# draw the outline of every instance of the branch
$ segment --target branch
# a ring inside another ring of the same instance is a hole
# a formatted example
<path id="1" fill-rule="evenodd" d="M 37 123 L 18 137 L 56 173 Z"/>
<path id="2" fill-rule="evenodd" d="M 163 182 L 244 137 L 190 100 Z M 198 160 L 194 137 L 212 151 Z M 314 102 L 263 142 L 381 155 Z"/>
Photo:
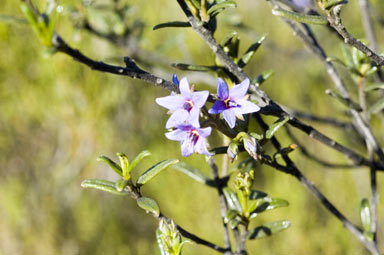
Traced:
<path id="1" fill-rule="evenodd" d="M 292 140 L 295 144 L 297 144 L 299 149 L 303 155 L 307 157 L 308 159 L 312 160 L 325 167 L 330 168 L 343 168 L 348 169 L 353 168 L 357 168 L 361 167 L 361 165 L 351 164 L 343 164 L 331 163 L 321 159 L 316 156 L 308 151 L 303 144 L 302 145 L 296 137 L 295 137 L 287 126 L 285 126 L 285 131 L 286 129 L 287 134 Z"/>
<path id="2" fill-rule="evenodd" d="M 89 58 L 83 54 L 78 50 L 71 48 L 58 34 L 54 34 L 52 40 L 53 47 L 55 47 L 57 51 L 64 53 L 70 56 L 77 61 L 88 66 L 89 67 L 94 70 L 119 75 L 126 76 L 130 77 L 134 79 L 139 79 L 174 92 L 178 92 L 178 87 L 171 82 L 163 79 L 145 71 L 141 69 L 135 64 L 133 60 L 126 58 L 124 60 L 126 63 L 126 67 L 117 66 L 104 63 L 100 61 L 95 61 Z"/>
<path id="3" fill-rule="evenodd" d="M 274 161 L 270 162 L 266 161 L 265 163 L 270 166 L 278 170 L 291 175 L 300 181 L 314 196 L 318 198 L 323 205 L 327 209 L 340 220 L 347 229 L 374 255 L 381 255 L 376 245 L 366 239 L 362 230 L 358 227 L 353 224 L 332 204 L 317 188 L 314 184 L 307 179 L 296 166 L 292 160 L 290 159 L 288 155 L 283 155 L 283 158 L 286 163 L 286 166 L 281 165 Z M 281 145 L 274 135 L 271 139 L 272 143 L 277 151 L 281 150 Z M 261 117 L 257 117 L 257 120 L 261 126 L 263 130 L 267 130 L 268 127 Z"/>
<path id="4" fill-rule="evenodd" d="M 223 254 L 228 255 L 232 254 L 231 244 L 228 229 L 227 223 L 225 222 L 225 218 L 227 214 L 228 207 L 224 196 L 223 189 L 223 185 L 227 185 L 225 184 L 227 183 L 223 184 L 220 180 L 218 171 L 218 167 L 215 162 L 213 157 L 210 157 L 208 163 L 211 169 L 211 172 L 219 195 L 220 207 L 220 211 L 222 219 L 223 228 L 224 234 L 224 241 L 225 249 L 227 249 L 227 251 Z"/>
<path id="5" fill-rule="evenodd" d="M 375 62 L 378 66 L 384 65 L 384 57 L 379 55 L 373 50 L 364 44 L 359 40 L 355 38 L 349 33 L 341 22 L 340 13 L 342 5 L 337 5 L 329 12 L 327 17 L 330 24 L 344 39 L 344 42 L 348 44 L 357 49 L 363 53 L 369 58 Z"/>
<path id="6" fill-rule="evenodd" d="M 359 5 L 361 14 L 361 17 L 365 32 L 367 38 L 372 49 L 372 50 L 376 52 L 378 47 L 377 48 L 377 43 L 376 38 L 374 32 L 373 25 L 370 17 L 369 10 L 369 4 L 368 0 L 358 0 Z"/>

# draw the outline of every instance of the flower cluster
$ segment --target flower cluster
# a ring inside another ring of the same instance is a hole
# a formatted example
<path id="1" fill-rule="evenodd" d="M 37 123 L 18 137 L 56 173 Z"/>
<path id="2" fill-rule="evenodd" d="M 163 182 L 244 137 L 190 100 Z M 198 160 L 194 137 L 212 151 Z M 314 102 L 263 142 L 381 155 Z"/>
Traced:
<path id="1" fill-rule="evenodd" d="M 199 120 L 200 110 L 205 104 L 209 95 L 209 91 L 201 91 L 195 92 L 190 87 L 186 76 L 179 81 L 175 74 L 172 80 L 179 88 L 180 94 L 173 93 L 169 96 L 157 98 L 156 103 L 170 110 L 171 115 L 166 124 L 166 128 L 173 130 L 165 134 L 168 139 L 180 142 L 182 155 L 186 157 L 195 152 L 207 155 L 213 155 L 208 151 L 206 138 L 211 134 L 211 127 L 201 128 Z M 235 86 L 230 91 L 223 79 L 218 78 L 218 82 L 217 95 L 219 100 L 215 102 L 209 112 L 212 114 L 218 114 L 222 113 L 225 120 L 230 128 L 235 127 L 236 121 L 236 117 L 243 119 L 242 114 L 252 113 L 261 109 L 257 105 L 246 100 L 246 96 L 250 81 L 247 79 Z"/>

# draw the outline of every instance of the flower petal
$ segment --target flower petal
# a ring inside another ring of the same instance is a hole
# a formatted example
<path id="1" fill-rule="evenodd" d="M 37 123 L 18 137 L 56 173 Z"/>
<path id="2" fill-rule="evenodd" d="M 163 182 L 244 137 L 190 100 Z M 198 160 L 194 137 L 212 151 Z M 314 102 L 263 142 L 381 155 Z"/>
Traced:
<path id="1" fill-rule="evenodd" d="M 163 107 L 164 107 L 170 110 L 176 110 L 182 108 L 184 108 L 183 107 L 185 100 L 182 96 L 178 95 L 174 95 L 176 96 L 168 96 L 164 97 L 156 98 L 156 103 Z"/>
<path id="2" fill-rule="evenodd" d="M 178 129 L 165 133 L 165 135 L 168 139 L 176 141 L 184 141 L 187 137 L 188 133 L 179 129 Z"/>
<path id="3" fill-rule="evenodd" d="M 211 127 L 207 127 L 205 128 L 199 128 L 198 131 L 201 137 L 205 138 L 209 136 L 211 133 L 212 129 Z"/>
<path id="4" fill-rule="evenodd" d="M 194 106 L 190 112 L 189 111 L 189 116 L 187 120 L 187 122 L 193 126 L 194 127 L 199 128 L 200 126 L 199 119 L 200 113 L 200 109 L 195 107 Z"/>
<path id="5" fill-rule="evenodd" d="M 245 100 L 237 100 L 237 102 L 240 107 L 233 108 L 236 114 L 244 114 L 256 112 L 260 110 L 260 107 L 253 103 L 249 101 Z"/>
<path id="6" fill-rule="evenodd" d="M 193 92 L 192 95 L 192 100 L 194 104 L 194 107 L 202 108 L 207 100 L 208 96 L 209 96 L 209 92 L 207 91 L 202 91 L 198 92 Z"/>
<path id="7" fill-rule="evenodd" d="M 179 86 L 179 82 L 178 78 L 176 74 L 173 74 L 172 78 L 172 82 L 176 85 Z"/>
<path id="8" fill-rule="evenodd" d="M 217 95 L 218 95 L 220 99 L 225 100 L 227 97 L 228 99 L 229 94 L 229 90 L 227 85 L 223 79 L 221 78 L 217 78 L 218 84 L 217 91 Z"/>
<path id="9" fill-rule="evenodd" d="M 233 100 L 235 100 L 243 98 L 246 94 L 249 87 L 250 82 L 249 79 L 247 79 L 245 80 L 239 84 L 234 86 L 229 92 L 229 97 Z"/>
<path id="10" fill-rule="evenodd" d="M 179 89 L 182 96 L 187 99 L 191 99 L 191 93 L 188 81 L 186 77 L 183 77 L 180 81 Z"/>
<path id="11" fill-rule="evenodd" d="M 181 109 L 182 110 L 177 110 L 171 115 L 166 124 L 166 127 L 167 129 L 178 126 L 179 125 L 186 121 L 189 117 L 190 113 L 189 115 L 188 111 Z"/>
<path id="12" fill-rule="evenodd" d="M 194 151 L 194 146 L 191 140 L 187 138 L 187 139 L 184 140 L 181 144 L 181 152 L 184 157 L 187 157 L 191 155 Z"/>
<path id="13" fill-rule="evenodd" d="M 210 153 L 207 148 L 206 139 L 201 137 L 199 137 L 199 138 L 195 145 L 195 151 L 200 154 L 204 154 L 210 156 L 215 155 L 211 153 Z"/>
<path id="14" fill-rule="evenodd" d="M 218 114 L 222 112 L 227 109 L 223 101 L 216 101 L 213 105 L 211 109 L 208 112 L 212 114 Z"/>
<path id="15" fill-rule="evenodd" d="M 234 111 L 232 109 L 228 109 L 224 111 L 223 112 L 223 116 L 226 121 L 228 124 L 230 128 L 234 128 L 234 127 L 236 123 L 236 117 Z"/>

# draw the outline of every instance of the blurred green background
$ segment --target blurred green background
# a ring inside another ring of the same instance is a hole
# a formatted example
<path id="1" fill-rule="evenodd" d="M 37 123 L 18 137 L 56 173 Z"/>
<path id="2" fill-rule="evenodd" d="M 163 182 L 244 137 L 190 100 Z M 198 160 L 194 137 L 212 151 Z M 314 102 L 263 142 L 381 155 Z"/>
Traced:
<path id="1" fill-rule="evenodd" d="M 166 96 L 168 92 L 137 80 L 93 71 L 62 54 L 48 56 L 29 26 L 3 20 L 0 27 L 0 255 L 91 254 L 98 255 L 159 254 L 155 238 L 156 220 L 146 214 L 129 197 L 118 197 L 98 191 L 81 189 L 80 184 L 84 179 L 97 178 L 116 180 L 118 176 L 105 165 L 95 160 L 100 154 L 114 158 L 116 152 L 126 153 L 131 159 L 142 150 L 149 149 L 153 155 L 140 164 L 136 177 L 148 167 L 163 159 L 178 158 L 210 174 L 204 158 L 201 154 L 182 159 L 178 143 L 167 140 L 163 134 L 167 111 L 155 104 L 155 97 Z M 324 90 L 333 86 L 319 60 L 309 53 L 281 20 L 271 14 L 270 8 L 265 1 L 238 1 L 238 8 L 224 12 L 219 17 L 216 38 L 220 41 L 229 31 L 238 30 L 241 37 L 241 52 L 262 35 L 269 35 L 246 70 L 253 78 L 267 70 L 275 70 L 275 75 L 263 85 L 263 89 L 276 101 L 291 108 L 348 121 L 342 105 L 325 95 Z M 268 238 L 247 243 L 251 254 L 367 254 L 359 243 L 296 179 L 264 166 L 256 168 L 255 188 L 289 201 L 291 206 L 260 215 L 252 226 L 275 220 L 289 219 L 293 225 L 287 230 Z M 194 181 L 170 168 L 142 188 L 144 194 L 157 200 L 163 213 L 191 232 L 223 246 L 217 192 Z M 213 64 L 214 58 L 207 46 L 191 29 L 164 29 L 153 31 L 152 27 L 161 22 L 186 19 L 175 1 L 133 1 L 124 1 L 130 5 L 128 25 L 143 23 L 143 36 L 137 41 L 140 49 L 159 55 L 167 62 L 179 62 L 208 65 Z M 369 197 L 369 177 L 367 169 L 328 169 L 308 160 L 297 151 L 291 155 L 300 168 L 349 219 L 359 225 L 359 205 L 362 197 Z M 74 17 L 66 11 L 60 18 L 57 30 L 68 43 L 94 59 L 121 64 L 122 57 L 130 54 L 129 49 L 115 46 L 83 30 L 74 28 Z M 206 88 L 215 93 L 215 77 L 205 74 L 182 72 L 155 61 L 138 64 L 169 80 L 174 72 L 180 77 L 185 75 L 199 88 Z M 357 151 L 365 153 L 360 140 L 350 131 L 313 123 L 322 132 Z M 315 154 L 332 162 L 346 163 L 343 156 L 293 130 L 294 134 Z M 354 0 L 342 11 L 346 25 L 357 38 L 365 37 L 360 23 L 360 13 Z M 323 27 L 312 27 L 329 55 L 341 56 L 338 38 Z M 18 1 L 3 0 L 0 15 L 22 16 Z M 187 244 L 183 254 L 215 254 L 212 250 L 193 244 Z M 112 28 L 97 14 L 89 12 L 96 25 L 107 31 Z M 282 128 L 276 135 L 286 146 L 292 143 Z M 84 9 L 79 1 L 61 1 L 65 7 Z M 341 70 L 350 90 L 355 93 L 355 86 L 345 71 Z M 241 20 L 250 29 L 239 29 L 232 26 L 234 20 Z M 380 197 L 379 224 L 383 223 L 383 197 Z M 383 228 L 379 227 L 378 238 L 380 247 L 383 251 Z M 373 2 L 378 13 L 384 13 L 384 7 L 377 1 Z M 374 132 L 383 143 L 382 130 L 378 128 Z M 382 184 L 383 178 L 379 174 L 379 192 L 383 193 Z M 113 1 L 101 1 L 97 3 L 108 5 Z M 41 9 L 45 1 L 36 1 Z M 266 146 L 265 150 L 273 153 L 271 146 Z M 382 34 L 383 28 L 377 26 L 377 32 Z M 275 118 L 267 118 L 269 123 Z"/>

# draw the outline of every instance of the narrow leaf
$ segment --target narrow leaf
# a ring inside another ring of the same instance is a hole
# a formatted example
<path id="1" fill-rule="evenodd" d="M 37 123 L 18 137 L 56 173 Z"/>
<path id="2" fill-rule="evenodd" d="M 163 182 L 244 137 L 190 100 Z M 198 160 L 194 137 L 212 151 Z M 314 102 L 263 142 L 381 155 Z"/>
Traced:
<path id="1" fill-rule="evenodd" d="M 231 210 L 233 209 L 229 210 L 228 210 L 226 215 L 224 219 L 227 224 L 230 220 L 231 220 L 237 217 L 238 216 L 239 216 L 238 212 L 235 210 Z"/>
<path id="2" fill-rule="evenodd" d="M 380 98 L 376 103 L 374 103 L 369 110 L 370 113 L 375 114 L 381 111 L 384 107 L 384 97 Z"/>
<path id="3" fill-rule="evenodd" d="M 175 164 L 179 162 L 179 160 L 175 159 L 168 159 L 170 160 L 165 160 L 158 163 L 147 170 L 139 177 L 137 182 L 136 184 L 140 186 L 145 184 L 157 175 L 163 170 L 167 168 L 169 166 Z"/>
<path id="4" fill-rule="evenodd" d="M 120 165 L 122 169 L 122 172 L 124 179 L 128 180 L 130 177 L 128 170 L 129 165 L 129 161 L 127 156 L 125 154 L 121 153 L 117 153 L 117 157 L 118 157 L 120 161 Z"/>
<path id="5" fill-rule="evenodd" d="M 332 62 L 337 63 L 343 66 L 348 68 L 348 65 L 342 60 L 337 57 L 333 56 L 329 56 L 331 57 L 327 57 L 326 60 L 328 62 Z"/>
<path id="6" fill-rule="evenodd" d="M 171 22 L 161 23 L 154 26 L 153 29 L 153 30 L 157 30 L 162 28 L 177 27 L 189 27 L 191 26 L 189 22 L 177 21 L 173 21 Z"/>
<path id="7" fill-rule="evenodd" d="M 251 45 L 245 53 L 240 59 L 238 63 L 238 64 L 241 68 L 248 64 L 252 57 L 253 57 L 257 50 L 261 45 L 264 40 L 265 40 L 266 36 L 263 36 L 255 43 Z"/>
<path id="8" fill-rule="evenodd" d="M 347 0 L 328 0 L 324 2 L 324 9 L 328 10 L 337 5 L 349 3 L 348 2 Z"/>
<path id="9" fill-rule="evenodd" d="M 251 200 L 255 200 L 267 197 L 267 193 L 261 192 L 263 191 L 251 190 L 251 194 L 249 195 L 249 199 Z"/>
<path id="10" fill-rule="evenodd" d="M 106 163 L 118 174 L 122 177 L 123 177 L 123 175 L 121 167 L 116 163 L 107 157 L 105 156 L 101 156 L 97 158 L 97 161 L 102 161 Z"/>
<path id="11" fill-rule="evenodd" d="M 259 86 L 272 76 L 273 76 L 274 72 L 275 71 L 269 70 L 264 72 L 254 79 L 253 84 L 254 82 L 256 86 Z"/>
<path id="12" fill-rule="evenodd" d="M 221 45 L 224 47 L 229 45 L 233 38 L 238 36 L 238 33 L 236 31 L 232 31 L 230 32 L 225 36 L 221 42 Z"/>
<path id="13" fill-rule="evenodd" d="M 366 232 L 369 232 L 371 228 L 371 223 L 372 221 L 371 216 L 371 212 L 368 199 L 367 198 L 363 198 L 365 199 L 362 199 L 360 207 L 360 213 L 361 221 L 363 226 L 363 230 Z"/>
<path id="14" fill-rule="evenodd" d="M 129 166 L 128 171 L 130 173 L 144 158 L 148 156 L 152 155 L 149 151 L 145 150 L 143 151 L 136 156 L 134 160 L 133 160 Z"/>
<path id="15" fill-rule="evenodd" d="M 183 173 L 190 177 L 196 181 L 207 185 L 213 187 L 215 187 L 214 181 L 210 179 L 202 173 L 197 169 L 192 167 L 193 166 L 188 165 L 185 163 L 180 163 L 172 166 L 174 169 Z"/>
<path id="16" fill-rule="evenodd" d="M 283 16 L 284 17 L 298 22 L 310 24 L 319 25 L 324 25 L 328 24 L 328 22 L 327 18 L 323 16 L 313 15 L 308 15 L 295 12 L 293 12 L 281 9 L 273 9 L 272 12 L 272 14 L 279 16 Z"/>
<path id="17" fill-rule="evenodd" d="M 128 181 L 124 179 L 119 179 L 121 180 L 116 181 L 115 186 L 117 191 L 122 192 L 124 190 L 128 183 Z"/>
<path id="18" fill-rule="evenodd" d="M 269 223 L 267 223 L 257 227 L 249 233 L 248 238 L 250 240 L 252 240 L 262 238 L 277 233 L 286 229 L 290 226 L 290 221 L 286 220 L 281 220 L 283 221 L 277 221 Z"/>
<path id="19" fill-rule="evenodd" d="M 215 72 L 222 69 L 221 67 L 215 66 L 208 66 L 198 65 L 194 65 L 179 63 L 173 63 L 172 66 L 181 70 L 196 71 L 207 72 L 212 71 L 210 72 Z"/>
<path id="20" fill-rule="evenodd" d="M 384 89 L 384 83 L 374 83 L 376 84 L 371 84 L 365 87 L 364 90 L 366 92 L 368 92 L 374 90 L 380 89 Z"/>
<path id="21" fill-rule="evenodd" d="M 242 208 L 239 201 L 237 196 L 234 191 L 232 191 L 229 187 L 225 187 L 223 190 L 224 194 L 228 204 L 229 208 L 236 211 L 240 213 L 242 213 Z"/>
<path id="22" fill-rule="evenodd" d="M 208 15 L 215 15 L 224 10 L 224 9 L 231 8 L 236 8 L 236 2 L 231 0 L 229 0 L 224 2 L 216 4 L 209 8 L 207 12 Z"/>
<path id="23" fill-rule="evenodd" d="M 266 133 L 265 137 L 268 139 L 272 138 L 275 133 L 276 133 L 279 128 L 283 126 L 287 121 L 288 123 L 289 117 L 287 116 L 282 117 L 284 118 L 279 118 L 277 121 L 272 124 L 266 132 Z"/>
<path id="24" fill-rule="evenodd" d="M 266 211 L 282 207 L 286 207 L 289 206 L 289 202 L 283 199 L 276 198 L 270 199 L 272 198 L 264 198 L 262 201 L 251 213 L 259 214 Z"/>
<path id="25" fill-rule="evenodd" d="M 161 237 L 162 237 L 162 234 L 159 228 L 156 231 L 156 238 L 160 251 L 161 255 L 167 255 L 170 253 L 168 253 Z"/>
<path id="26" fill-rule="evenodd" d="M 92 188 L 100 190 L 114 194 L 122 196 L 128 195 L 129 194 L 128 191 L 122 190 L 124 191 L 119 192 L 116 188 L 116 184 L 113 182 L 105 180 L 95 179 L 91 179 L 87 180 L 84 180 L 81 184 L 82 187 L 85 188 Z"/>
<path id="27" fill-rule="evenodd" d="M 137 201 L 138 206 L 147 211 L 148 212 L 150 212 L 157 216 L 159 216 L 160 212 L 160 210 L 158 205 L 156 201 L 150 198 L 146 197 L 140 197 Z"/>
<path id="28" fill-rule="evenodd" d="M 357 111 L 361 112 L 362 110 L 362 109 L 359 104 L 358 104 L 351 100 L 352 99 L 342 97 L 342 96 L 334 91 L 328 89 L 324 92 L 328 95 L 329 95 L 334 98 L 341 103 L 349 108 L 352 108 L 356 110 Z"/>

